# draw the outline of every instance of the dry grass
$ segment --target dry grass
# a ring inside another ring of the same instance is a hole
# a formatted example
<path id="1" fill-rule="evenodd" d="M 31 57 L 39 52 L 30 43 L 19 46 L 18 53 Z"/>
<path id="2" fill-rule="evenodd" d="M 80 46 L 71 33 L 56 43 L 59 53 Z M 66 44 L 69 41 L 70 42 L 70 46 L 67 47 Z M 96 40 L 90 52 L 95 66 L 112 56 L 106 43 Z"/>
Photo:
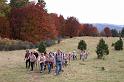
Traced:
<path id="1" fill-rule="evenodd" d="M 81 39 L 85 40 L 88 44 L 88 50 L 90 53 L 88 60 L 84 61 L 84 62 L 79 60 L 77 61 L 72 61 L 65 69 L 64 67 L 64 72 L 60 74 L 62 75 L 56 76 L 54 76 L 54 73 L 48 74 L 40 74 L 38 70 L 38 68 L 36 68 L 34 72 L 30 72 L 30 71 L 25 69 L 24 59 L 24 55 L 25 51 L 24 50 L 16 51 L 0 52 L 0 82 L 124 82 L 124 50 L 122 51 L 114 51 L 111 47 L 112 42 L 114 42 L 119 38 L 104 38 L 105 40 L 109 45 L 110 53 L 106 58 L 105 60 L 100 60 L 96 59 L 96 54 L 95 52 L 96 46 L 100 38 L 101 37 L 76 37 L 78 38 L 67 39 L 63 40 L 60 44 L 55 45 L 49 48 L 48 47 L 48 51 L 55 51 L 58 49 L 60 49 L 64 51 L 65 52 L 69 52 L 73 50 L 77 50 L 78 51 L 76 48 L 78 43 Z M 105 69 L 104 71 L 100 68 L 104 67 Z"/>

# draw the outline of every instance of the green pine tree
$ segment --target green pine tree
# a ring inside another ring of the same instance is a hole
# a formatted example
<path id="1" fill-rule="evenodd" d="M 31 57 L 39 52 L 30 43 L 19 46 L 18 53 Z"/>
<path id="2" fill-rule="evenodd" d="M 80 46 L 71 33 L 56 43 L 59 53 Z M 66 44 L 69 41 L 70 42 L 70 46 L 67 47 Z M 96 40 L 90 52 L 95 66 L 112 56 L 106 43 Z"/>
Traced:
<path id="1" fill-rule="evenodd" d="M 114 49 L 117 50 L 123 50 L 123 40 L 121 38 L 116 42 L 114 44 Z"/>
<path id="2" fill-rule="evenodd" d="M 96 48 L 97 58 L 100 59 L 104 58 L 106 54 L 107 56 L 109 53 L 108 45 L 107 45 L 103 39 L 100 39 L 99 43 Z"/>
<path id="3" fill-rule="evenodd" d="M 81 40 L 78 44 L 78 49 L 82 50 L 86 50 L 87 49 L 87 45 L 85 41 L 83 40 Z"/>
<path id="4" fill-rule="evenodd" d="M 41 53 L 44 53 L 46 51 L 46 47 L 44 43 L 45 42 L 41 42 L 38 47 L 38 51 Z"/>
<path id="5" fill-rule="evenodd" d="M 112 37 L 118 37 L 119 35 L 118 31 L 116 29 L 112 29 L 111 31 L 112 35 Z"/>

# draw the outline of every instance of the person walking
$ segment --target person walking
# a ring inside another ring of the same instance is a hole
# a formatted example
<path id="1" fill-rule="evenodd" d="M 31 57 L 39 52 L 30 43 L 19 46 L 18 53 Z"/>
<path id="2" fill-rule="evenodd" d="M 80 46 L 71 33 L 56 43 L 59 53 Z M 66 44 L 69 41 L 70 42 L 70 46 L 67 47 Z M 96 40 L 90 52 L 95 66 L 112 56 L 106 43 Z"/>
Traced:
<path id="1" fill-rule="evenodd" d="M 31 71 L 33 71 L 35 60 L 36 62 L 36 57 L 33 53 L 32 51 L 30 55 L 29 55 L 31 67 Z"/>
<path id="2" fill-rule="evenodd" d="M 86 50 L 82 51 L 81 61 L 82 59 L 84 62 L 85 59 L 86 51 L 84 51 Z"/>
<path id="3" fill-rule="evenodd" d="M 39 54 L 38 54 L 37 50 L 34 50 L 33 54 L 34 54 L 36 58 L 36 62 L 35 63 L 37 69 L 38 66 L 38 58 Z"/>
<path id="4" fill-rule="evenodd" d="M 24 60 L 26 60 L 25 64 L 26 62 L 26 68 L 28 68 L 29 70 L 30 66 L 30 61 L 29 54 L 30 56 L 29 50 L 26 50 L 25 56 Z"/>
<path id="5" fill-rule="evenodd" d="M 48 73 L 50 73 L 52 68 L 53 68 L 54 58 L 52 54 L 53 53 L 49 53 L 48 62 Z"/>
<path id="6" fill-rule="evenodd" d="M 65 54 L 64 57 L 64 66 L 66 67 L 68 63 L 68 54 Z"/>
<path id="7" fill-rule="evenodd" d="M 59 74 L 62 70 L 62 54 L 60 50 L 57 50 L 56 57 L 55 55 L 56 65 L 56 75 L 60 75 Z"/>
<path id="8" fill-rule="evenodd" d="M 44 67 L 46 59 L 46 56 L 45 58 L 44 53 L 41 53 L 41 55 L 39 57 L 40 68 L 40 72 L 41 74 L 44 70 Z"/>
<path id="9" fill-rule="evenodd" d="M 72 52 L 73 60 L 77 60 L 77 56 L 76 51 L 74 51 Z"/>
<path id="10" fill-rule="evenodd" d="M 71 52 L 69 52 L 68 57 L 69 63 L 70 63 L 72 56 Z"/>

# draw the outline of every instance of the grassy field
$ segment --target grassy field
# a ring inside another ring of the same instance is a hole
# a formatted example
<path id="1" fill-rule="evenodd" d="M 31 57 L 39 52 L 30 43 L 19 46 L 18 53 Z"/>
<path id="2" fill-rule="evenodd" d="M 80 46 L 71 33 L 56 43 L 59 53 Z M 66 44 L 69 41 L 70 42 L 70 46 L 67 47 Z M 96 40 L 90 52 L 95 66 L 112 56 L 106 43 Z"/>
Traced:
<path id="1" fill-rule="evenodd" d="M 14 51 L 10 51 L 4 52 L 5 51 L 0 52 L 0 82 L 124 82 L 124 50 L 122 51 L 114 51 L 112 47 L 111 46 L 112 42 L 114 42 L 119 38 L 104 38 L 104 39 L 107 43 L 109 45 L 110 53 L 108 56 L 106 56 L 105 60 L 99 60 L 95 58 L 97 57 L 95 51 L 97 43 L 98 44 L 100 37 L 75 37 L 77 38 L 67 39 L 63 40 L 61 43 L 48 48 L 47 50 L 50 51 L 55 51 L 58 49 L 60 49 L 64 51 L 65 52 L 69 52 L 75 50 L 78 52 L 77 47 L 79 41 L 83 39 L 84 40 L 85 40 L 88 46 L 88 50 L 90 54 L 87 60 L 83 62 L 84 61 L 77 60 L 79 61 L 74 61 L 70 62 L 68 66 L 64 68 L 64 72 L 63 72 L 58 76 L 54 76 L 54 72 L 50 73 L 52 74 L 46 74 L 48 73 L 43 74 L 39 73 L 39 72 L 38 68 L 34 68 L 36 69 L 32 72 L 28 71 L 30 70 L 25 69 L 24 56 L 25 50 Z M 105 70 L 103 71 L 102 72 L 101 67 L 105 67 Z"/>

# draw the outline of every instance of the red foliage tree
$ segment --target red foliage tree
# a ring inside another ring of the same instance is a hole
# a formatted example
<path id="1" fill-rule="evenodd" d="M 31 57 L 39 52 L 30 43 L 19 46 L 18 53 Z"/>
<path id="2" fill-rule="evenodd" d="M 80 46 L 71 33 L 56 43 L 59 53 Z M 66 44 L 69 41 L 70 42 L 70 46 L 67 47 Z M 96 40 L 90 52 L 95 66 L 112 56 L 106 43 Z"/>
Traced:
<path id="1" fill-rule="evenodd" d="M 81 24 L 79 30 L 79 36 L 98 36 L 99 34 L 99 33 L 98 29 L 91 24 Z"/>
<path id="2" fill-rule="evenodd" d="M 61 15 L 59 16 L 55 13 L 50 13 L 49 16 L 49 20 L 50 20 L 49 24 L 54 30 L 53 31 L 55 35 L 57 38 L 64 37 L 65 35 L 65 20 L 63 16 Z"/>
<path id="3" fill-rule="evenodd" d="M 66 36 L 69 36 L 71 38 L 78 35 L 78 30 L 80 26 L 80 24 L 76 18 L 74 17 L 68 17 L 65 24 L 65 30 L 66 34 L 65 32 Z"/>
<path id="4" fill-rule="evenodd" d="M 80 26 L 78 30 L 78 36 L 84 36 L 84 28 L 83 24 L 80 24 Z"/>
<path id="5" fill-rule="evenodd" d="M 59 17 L 59 24 L 58 31 L 59 37 L 65 37 L 65 20 L 63 16 L 61 14 Z"/>
<path id="6" fill-rule="evenodd" d="M 99 34 L 98 29 L 95 27 L 91 27 L 93 28 L 89 28 L 91 29 L 90 32 L 91 36 L 98 36 Z"/>
<path id="7" fill-rule="evenodd" d="M 59 33 L 58 34 L 59 23 L 59 19 L 57 14 L 55 13 L 50 13 L 49 16 L 49 21 L 50 27 L 54 29 L 53 31 L 56 37 L 58 37 Z"/>
<path id="8" fill-rule="evenodd" d="M 11 14 L 11 26 L 13 33 L 12 37 L 15 39 L 19 39 L 29 41 L 34 43 L 38 42 L 42 40 L 47 40 L 45 39 L 53 38 L 54 36 L 53 31 L 52 33 L 53 28 L 50 27 L 49 22 L 49 14 L 48 16 L 47 12 L 44 7 L 44 4 L 40 3 L 39 3 L 35 5 L 34 3 L 30 3 L 32 4 L 29 4 L 26 6 L 25 7 L 12 9 Z"/>
<path id="9" fill-rule="evenodd" d="M 83 24 L 84 29 L 83 30 L 84 35 L 86 36 L 90 36 L 92 34 L 90 33 L 92 25 L 90 24 Z"/>
<path id="10" fill-rule="evenodd" d="M 113 36 L 112 35 L 111 31 L 109 27 L 105 27 L 104 30 L 104 32 L 106 36 L 107 37 Z"/>
<path id="11" fill-rule="evenodd" d="M 9 23 L 8 19 L 4 17 L 0 17 L 0 37 L 5 38 L 10 38 L 11 32 L 11 30 L 9 26 L 10 26 Z"/>

